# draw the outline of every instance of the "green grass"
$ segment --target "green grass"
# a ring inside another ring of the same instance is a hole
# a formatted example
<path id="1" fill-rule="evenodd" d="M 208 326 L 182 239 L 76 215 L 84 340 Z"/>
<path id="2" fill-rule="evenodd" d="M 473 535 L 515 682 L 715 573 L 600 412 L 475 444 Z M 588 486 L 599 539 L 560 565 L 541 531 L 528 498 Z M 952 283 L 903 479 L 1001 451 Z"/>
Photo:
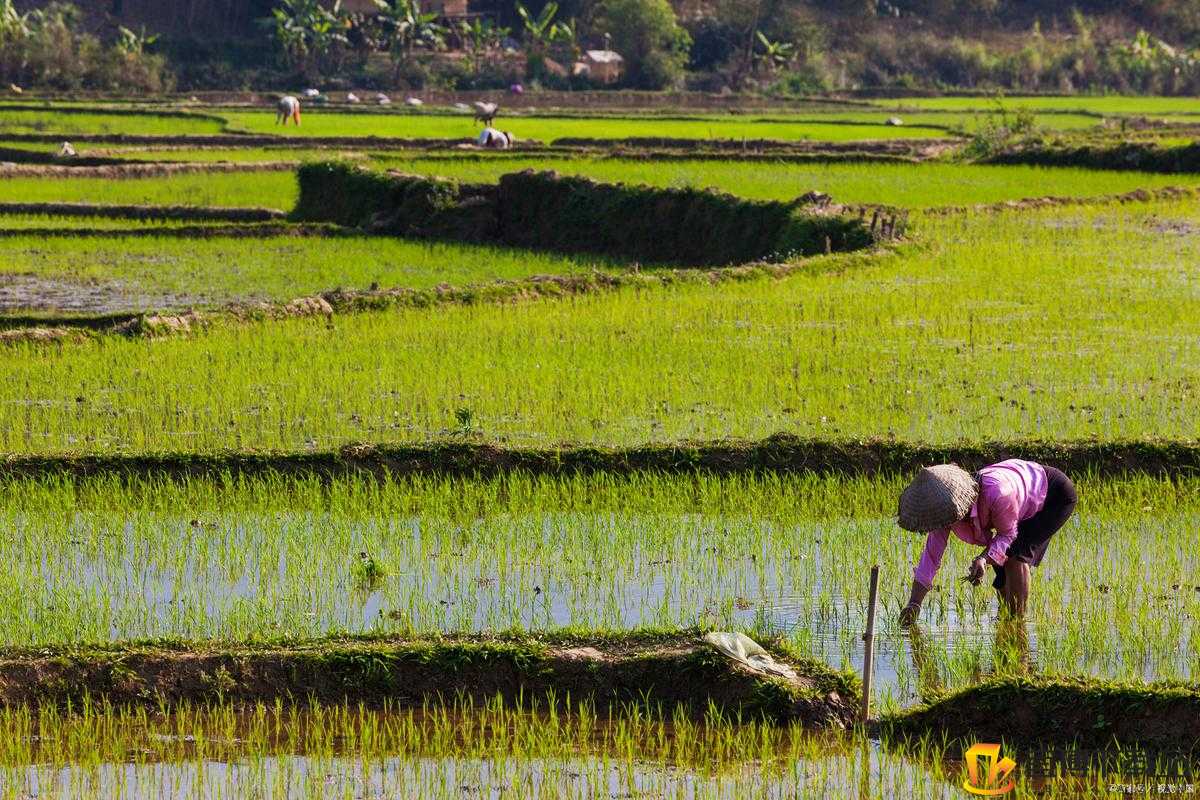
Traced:
<path id="1" fill-rule="evenodd" d="M 609 139 L 632 137 L 653 137 L 851 141 L 880 139 L 943 137 L 946 131 L 913 126 L 849 125 L 814 121 L 810 118 L 793 121 L 757 121 L 752 117 L 704 117 L 695 119 L 530 117 L 501 117 L 498 127 L 515 134 L 518 139 L 534 139 L 545 142 L 564 137 L 579 137 Z M 305 112 L 301 128 L 276 126 L 272 112 L 222 112 L 232 130 L 256 133 L 271 133 L 294 137 L 317 136 L 375 136 L 409 138 L 475 138 L 481 129 L 470 115 L 394 114 L 360 114 L 312 109 Z"/>
<path id="2" fill-rule="evenodd" d="M 666 186 L 712 187 L 754 199 L 791 199 L 812 189 L 824 191 L 845 203 L 883 203 L 912 208 L 996 202 L 1033 196 L 1093 196 L 1172 185 L 1195 185 L 1199 179 L 1186 175 L 1156 175 L 1134 172 L 933 163 L 919 165 L 866 163 L 809 164 L 696 160 L 656 161 L 581 158 L 577 159 L 500 156 L 452 156 L 428 157 L 376 153 L 374 163 L 383 168 L 489 182 L 503 174 L 531 168 L 586 175 L 600 180 Z M 94 178 L 8 178 L 0 184 L 0 202 L 71 202 L 173 204 L 227 206 L 261 206 L 290 210 L 296 201 L 297 189 L 293 172 L 266 172 L 225 174 L 191 174 L 114 180 Z M 262 160 L 306 158 L 317 153 L 292 154 L 276 150 Z M 190 154 L 179 153 L 171 157 L 191 161 Z"/>
<path id="3" fill-rule="evenodd" d="M 12 134 L 62 134 L 65 138 L 80 134 L 171 135 L 220 133 L 224 126 L 219 120 L 204 117 L 162 116 L 151 114 L 120 114 L 106 113 L 102 110 L 65 112 L 52 109 L 33 111 L 0 108 L 0 138 Z"/>
<path id="4" fill-rule="evenodd" d="M 1199 114 L 1194 97 L 1099 96 L 1013 96 L 1001 97 L 999 103 L 1006 109 L 1026 108 L 1039 111 L 1068 112 L 1083 112 L 1106 115 L 1146 115 Z M 877 105 L 887 108 L 912 108 L 926 110 L 959 111 L 967 110 L 994 111 L 997 107 L 997 100 L 989 96 L 968 97 L 901 98 L 875 101 Z"/>
<path id="5" fill-rule="evenodd" d="M 686 438 L 761 437 L 781 430 L 826 438 L 884 435 L 922 443 L 1015 438 L 1141 437 L 1192 438 L 1197 430 L 1192 401 L 1200 378 L 1199 321 L 1193 284 L 1200 251 L 1195 204 L 1161 204 L 933 219 L 920 224 L 926 245 L 838 274 L 818 269 L 778 281 L 669 288 L 503 307 L 491 305 L 344 316 L 327 323 L 304 320 L 216 329 L 201 335 L 153 342 L 121 340 L 56 349 L 16 348 L 0 354 L 8 380 L 0 385 L 0 450 L 11 452 L 207 450 L 234 446 L 295 449 L 357 440 L 420 441 L 454 430 L 457 410 L 468 407 L 482 435 L 504 441 L 542 444 L 563 441 L 625 444 Z"/>
<path id="6" fill-rule="evenodd" d="M 74 142 L 73 146 L 80 157 L 120 158 L 139 161 L 240 162 L 327 160 L 331 158 L 362 158 L 366 152 L 349 148 L 327 148 L 317 149 L 288 146 L 272 147 L 189 147 L 181 145 L 162 145 L 154 146 L 83 142 Z M 56 155 L 60 145 L 41 142 L 9 141 L 0 141 L 0 147 Z"/>
<path id="7" fill-rule="evenodd" d="M 287 300 L 336 288 L 365 289 L 375 282 L 384 287 L 430 288 L 443 283 L 462 285 L 541 274 L 564 274 L 615 267 L 614 262 L 598 257 L 571 257 L 506 248 L 412 241 L 388 237 L 326 238 L 313 237 L 227 238 L 124 237 L 73 239 L 67 229 L 61 236 L 0 238 L 0 275 L 15 274 L 91 286 L 108 286 L 117 298 L 128 291 L 128 300 L 113 306 L 136 311 L 151 308 L 221 305 L 234 300 Z"/>
<path id="8" fill-rule="evenodd" d="M 186 148 L 142 149 L 134 147 L 117 147 L 101 144 L 76 148 L 82 155 L 101 154 L 111 157 L 159 161 L 210 162 L 269 162 L 276 161 L 297 162 L 336 159 L 360 159 L 367 155 L 367 151 L 348 148 L 331 148 L 315 149 L 294 147 Z"/>
<path id="9" fill-rule="evenodd" d="M 188 174 L 154 177 L 117 179 L 95 178 L 7 178 L 0 182 L 0 202 L 83 202 L 115 204 L 199 205 L 204 206 L 263 206 L 288 210 L 294 205 L 298 191 L 294 172 Z"/>
<path id="10" fill-rule="evenodd" d="M 889 106 L 884 100 L 878 103 L 887 105 L 886 109 L 875 112 L 835 112 L 818 116 L 808 115 L 805 119 L 838 120 L 849 122 L 883 124 L 889 118 L 895 116 L 900 118 L 905 126 L 937 128 L 969 132 L 977 130 L 995 113 L 997 107 L 983 104 L 961 108 L 927 108 L 919 105 L 920 111 L 895 109 L 910 109 L 909 101 L 893 101 Z M 1035 113 L 1034 122 L 1037 126 L 1058 131 L 1071 131 L 1095 128 L 1102 122 L 1093 114 L 1056 112 L 1052 113 Z"/>
<path id="11" fill-rule="evenodd" d="M 518 138 L 548 141 L 563 137 L 608 138 L 647 137 L 850 141 L 947 136 L 947 130 L 974 130 L 993 108 L 981 101 L 959 106 L 930 106 L 930 111 L 909 111 L 900 115 L 906 124 L 893 128 L 884 124 L 893 113 L 886 110 L 768 115 L 760 114 L 709 114 L 641 115 L 543 116 L 514 114 L 501 117 L 500 127 L 516 134 Z M 291 136 L 380 136 L 410 138 L 473 138 L 480 130 L 469 114 L 411 113 L 362 113 L 307 107 L 301 128 L 277 126 L 272 108 L 250 111 L 242 109 L 215 110 L 208 116 L 112 113 L 100 108 L 88 111 L 78 107 L 62 106 L 41 110 L 0 109 L 0 139 L 6 134 L 56 134 L 67 138 L 84 134 L 189 135 L 241 132 Z M 1089 114 L 1051 113 L 1036 115 L 1037 124 L 1059 130 L 1092 128 L 1099 122 Z"/>
<path id="12" fill-rule="evenodd" d="M 35 214 L 0 214 L 0 230 L 16 230 L 25 229 L 50 230 L 65 237 L 70 235 L 71 229 L 109 229 L 118 230 L 177 227 L 187 224 L 197 224 L 170 220 L 133 220 L 109 217 L 63 216 Z M 71 247 L 74 253 L 74 261 L 79 262 L 80 250 L 86 248 L 86 244 L 76 241 Z M 0 252 L 4 252 L 6 248 L 6 239 L 0 237 Z M 5 265 L 0 264 L 0 271 L 4 271 Z"/>
<path id="13" fill-rule="evenodd" d="M 1130 172 L 934 163 L 918 165 L 877 163 L 824 163 L 810 164 L 697 160 L 662 161 L 506 156 L 429 157 L 377 154 L 378 166 L 414 173 L 439 175 L 469 181 L 493 182 L 500 175 L 526 169 L 552 169 L 565 174 L 579 174 L 605 181 L 672 186 L 709 187 L 755 199 L 790 200 L 813 189 L 829 193 L 836 201 L 848 203 L 880 203 L 912 208 L 995 202 L 1046 195 L 1084 197 L 1127 192 L 1139 188 L 1197 184 L 1196 176 L 1158 175 Z"/>

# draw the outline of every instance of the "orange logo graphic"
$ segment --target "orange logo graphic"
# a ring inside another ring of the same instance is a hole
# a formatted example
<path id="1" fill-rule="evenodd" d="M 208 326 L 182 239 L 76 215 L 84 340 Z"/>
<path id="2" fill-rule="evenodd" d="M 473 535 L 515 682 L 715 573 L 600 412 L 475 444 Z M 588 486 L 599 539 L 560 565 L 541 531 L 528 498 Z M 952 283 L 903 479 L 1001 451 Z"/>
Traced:
<path id="1" fill-rule="evenodd" d="M 1010 775 L 1016 767 L 1015 761 L 1009 757 L 1000 758 L 1000 744 L 976 744 L 965 751 L 964 757 L 967 763 L 968 779 L 962 786 L 971 794 L 990 797 L 1005 795 L 1015 788 L 1016 782 Z M 986 763 L 986 774 L 981 774 L 981 763 Z"/>

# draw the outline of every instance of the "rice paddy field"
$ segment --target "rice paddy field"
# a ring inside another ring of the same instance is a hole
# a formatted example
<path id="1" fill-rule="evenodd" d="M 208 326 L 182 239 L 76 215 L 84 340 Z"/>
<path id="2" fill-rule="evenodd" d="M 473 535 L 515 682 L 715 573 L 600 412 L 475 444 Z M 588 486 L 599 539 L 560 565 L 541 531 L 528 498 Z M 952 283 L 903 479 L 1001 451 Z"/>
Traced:
<path id="1" fill-rule="evenodd" d="M 1197 176 L 1044 167 L 930 163 L 917 170 L 910 165 L 891 163 L 789 163 L 785 160 L 730 161 L 673 159 L 654 162 L 641 159 L 549 156 L 409 155 L 366 151 L 351 160 L 369 163 L 379 169 L 448 177 L 470 182 L 490 182 L 505 174 L 526 169 L 550 169 L 606 181 L 647 183 L 654 186 L 712 188 L 752 199 L 789 201 L 809 191 L 822 191 L 844 203 L 875 203 L 917 209 L 1002 202 L 1042 196 L 1092 197 L 1173 186 L 1197 186 Z M 240 173 L 197 173 L 120 179 L 56 176 L 7 178 L 0 186 L 0 202 L 85 202 L 119 204 L 223 206 L 259 206 L 286 210 L 294 206 L 298 192 L 293 171 Z M 293 160 L 297 163 L 318 159 L 285 151 L 270 154 L 264 160 Z M 174 154 L 171 159 L 192 161 L 191 154 Z"/>
<path id="2" fill-rule="evenodd" d="M 1191 451 L 1200 432 L 1200 223 L 1195 175 L 972 164 L 952 151 L 892 163 L 836 158 L 836 147 L 857 138 L 942 137 L 987 107 L 982 98 L 880 100 L 881 108 L 921 109 L 890 129 L 859 109 L 799 116 L 511 117 L 519 138 L 681 137 L 781 139 L 831 144 L 822 161 L 595 151 L 498 154 L 333 145 L 185 144 L 177 136 L 278 132 L 269 113 L 223 107 L 165 117 L 150 108 L 0 106 L 0 135 L 30 149 L 81 134 L 160 136 L 159 146 L 80 141 L 80 155 L 136 159 L 162 168 L 18 165 L 1 186 L 0 222 L 0 546 L 0 693 L 6 698 L 60 660 L 121 651 L 102 688 L 129 684 L 138 655 L 159 646 L 183 653 L 339 640 L 408 641 L 498 636 L 598 636 L 617 643 L 651 632 L 738 631 L 841 674 L 863 670 L 869 567 L 881 567 L 872 714 L 885 720 L 1001 680 L 1194 691 L 1200 671 L 1199 480 L 1193 467 L 1103 461 L 1105 447 L 1142 443 Z M 344 703 L 316 697 L 228 703 L 229 675 L 216 671 L 206 696 L 171 705 L 148 693 L 132 706 L 89 695 L 81 702 L 0 702 L 0 798 L 963 797 L 970 773 L 962 742 L 939 731 L 904 742 L 866 725 L 839 734 L 720 712 L 532 693 L 518 702 L 459 695 Z M 715 188 L 747 199 L 785 201 L 817 189 L 846 204 L 880 204 L 912 210 L 905 239 L 764 268 L 651 267 L 609 256 L 391 236 L 328 225 L 206 220 L 204 209 L 292 209 L 299 195 L 294 170 L 237 171 L 236 162 L 346 158 L 364 167 L 483 182 L 526 168 L 670 188 Z M 1023 443 L 1098 449 L 1100 468 L 1073 472 L 1082 502 L 1037 569 L 1025 619 L 1000 618 L 995 592 L 959 581 L 976 549 L 953 541 L 916 627 L 897 623 L 924 539 L 895 526 L 895 502 L 910 472 L 851 463 L 827 469 L 553 471 L 447 469 L 443 447 L 548 453 L 763 440 L 782 433 L 833 445 L 1002 449 Z M 1200 747 L 1191 728 L 1179 732 L 1179 752 L 1140 752 L 1137 743 L 1045 753 L 1016 734 L 1002 743 L 1018 764 L 1010 797 L 1200 796 Z M 337 112 L 315 109 L 290 136 L 471 137 L 469 116 Z M 1014 98 L 1065 128 L 1102 116 L 1189 113 L 1175 98 Z M 420 469 L 322 473 L 304 464 L 363 446 L 402 448 Z M 336 292 L 367 298 L 351 310 L 303 316 L 221 312 Z M 206 324 L 109 326 L 196 311 Z M 53 209 L 37 203 L 149 206 L 149 212 Z M 1055 203 L 963 208 L 1052 195 Z M 195 208 L 197 218 L 154 212 L 164 206 Z M 242 471 L 249 460 L 280 469 Z"/>
<path id="3" fill-rule="evenodd" d="M 1011 109 L 1026 108 L 1037 112 L 1076 113 L 1097 115 L 1134 116 L 1188 115 L 1197 113 L 1194 99 L 1189 97 L 1147 97 L 1112 95 L 1090 96 L 1008 96 L 998 97 L 976 96 L 905 98 L 901 100 L 879 100 L 876 104 L 885 107 L 898 107 L 928 111 L 986 111 L 1000 106 Z"/>
<path id="4" fill-rule="evenodd" d="M 448 243 L 411 242 L 389 238 L 367 238 L 279 236 L 266 239 L 242 236 L 223 236 L 221 229 L 200 238 L 172 235 L 171 226 L 163 226 L 162 236 L 123 236 L 116 232 L 89 239 L 87 260 L 79 261 L 79 244 L 67 227 L 62 234 L 47 236 L 43 230 L 36 236 L 8 238 L 1 246 L 10 257 L 0 271 L 30 280 L 87 284 L 108 289 L 114 304 L 109 310 L 143 311 L 176 307 L 218 306 L 238 301 L 285 301 L 339 287 L 365 289 L 372 284 L 426 289 L 445 283 L 468 284 L 546 274 L 569 274 L 621 268 L 620 262 L 602 258 L 561 256 L 502 247 L 472 247 Z M 129 287 L 136 287 L 140 298 L 134 303 L 121 302 Z"/>
<path id="5" fill-rule="evenodd" d="M 918 171 L 906 164 L 880 163 L 789 163 L 783 160 L 745 163 L 714 160 L 687 160 L 651 161 L 615 158 L 529 158 L 518 155 L 497 157 L 411 156 L 380 154 L 376 158 L 380 167 L 409 173 L 438 175 L 468 181 L 492 181 L 504 174 L 526 169 L 548 169 L 610 182 L 639 182 L 657 186 L 711 188 L 754 199 L 788 201 L 809 191 L 822 191 L 844 203 L 876 203 L 918 209 L 955 205 L 987 204 L 1043 196 L 1091 197 L 1129 192 L 1136 189 L 1196 185 L 1195 175 L 1154 175 L 1145 173 L 1022 166 L 1000 167 L 986 165 L 930 163 Z"/>
<path id="6" fill-rule="evenodd" d="M 6 177 L 0 187 L 0 202 L 80 202 L 121 204 L 227 206 L 263 206 L 288 210 L 295 202 L 296 186 L 293 172 L 274 172 L 191 174 L 174 175 L 167 179 L 152 177 L 119 179 L 74 176 L 52 177 Z"/>

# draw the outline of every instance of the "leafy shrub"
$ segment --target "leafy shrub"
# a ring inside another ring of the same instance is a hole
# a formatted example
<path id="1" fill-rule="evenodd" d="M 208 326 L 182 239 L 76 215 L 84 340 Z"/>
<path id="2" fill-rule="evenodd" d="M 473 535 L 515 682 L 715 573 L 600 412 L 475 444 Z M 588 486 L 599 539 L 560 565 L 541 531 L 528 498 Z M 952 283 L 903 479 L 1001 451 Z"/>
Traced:
<path id="1" fill-rule="evenodd" d="M 44 8 L 23 14 L 16 11 L 10 0 L 0 0 L 0 81 L 20 85 L 64 90 L 85 89 L 156 92 L 168 91 L 174 87 L 174 78 L 162 56 L 145 52 L 154 38 L 121 28 L 114 44 L 106 45 L 96 37 L 81 30 L 81 19 L 78 9 L 70 3 L 51 3 Z"/>
<path id="2" fill-rule="evenodd" d="M 309 164 L 299 169 L 300 199 L 293 217 L 309 221 L 326 221 L 412 236 L 478 242 L 493 241 L 515 246 L 566 252 L 592 252 L 649 262 L 694 265 L 726 265 L 762 259 L 778 260 L 830 250 L 852 250 L 870 245 L 872 236 L 860 219 L 832 214 L 813 214 L 788 203 L 752 201 L 721 193 L 696 189 L 669 189 L 602 183 L 579 177 L 562 177 L 554 173 L 526 171 L 502 176 L 498 184 L 465 184 L 425 176 L 383 175 L 340 163 Z"/>
<path id="3" fill-rule="evenodd" d="M 678 25 L 674 12 L 667 0 L 602 0 L 597 28 L 611 34 L 614 49 L 625 58 L 625 81 L 631 87 L 645 89 L 662 89 L 672 87 L 681 82 L 691 43 L 689 34 Z"/>

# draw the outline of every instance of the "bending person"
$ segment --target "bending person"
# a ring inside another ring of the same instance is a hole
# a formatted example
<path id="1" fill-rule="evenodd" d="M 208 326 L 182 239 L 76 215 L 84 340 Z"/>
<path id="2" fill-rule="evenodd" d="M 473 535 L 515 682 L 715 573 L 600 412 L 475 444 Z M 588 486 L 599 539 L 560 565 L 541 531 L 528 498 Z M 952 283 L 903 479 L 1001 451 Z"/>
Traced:
<path id="1" fill-rule="evenodd" d="M 511 133 L 500 131 L 490 126 L 484 128 L 477 140 L 479 146 L 491 149 L 509 149 L 515 143 L 515 139 Z"/>
<path id="2" fill-rule="evenodd" d="M 284 96 L 279 101 L 277 105 L 277 124 L 282 124 L 286 127 L 289 117 L 298 127 L 301 123 L 301 119 L 300 102 L 295 96 Z"/>
<path id="3" fill-rule="evenodd" d="M 973 475 L 953 464 L 925 468 L 900 496 L 898 523 L 903 529 L 927 534 L 924 551 L 915 570 L 910 598 L 900 615 L 902 625 L 914 621 L 939 569 L 951 532 L 963 541 L 985 549 L 972 560 L 966 580 L 978 586 L 989 564 L 996 574 L 992 584 L 999 594 L 1003 608 L 1016 617 L 1024 614 L 1027 602 L 1031 568 L 1040 565 L 1051 538 L 1072 515 L 1078 500 L 1074 485 L 1062 471 L 1030 461 L 1011 459 L 984 468 Z"/>

